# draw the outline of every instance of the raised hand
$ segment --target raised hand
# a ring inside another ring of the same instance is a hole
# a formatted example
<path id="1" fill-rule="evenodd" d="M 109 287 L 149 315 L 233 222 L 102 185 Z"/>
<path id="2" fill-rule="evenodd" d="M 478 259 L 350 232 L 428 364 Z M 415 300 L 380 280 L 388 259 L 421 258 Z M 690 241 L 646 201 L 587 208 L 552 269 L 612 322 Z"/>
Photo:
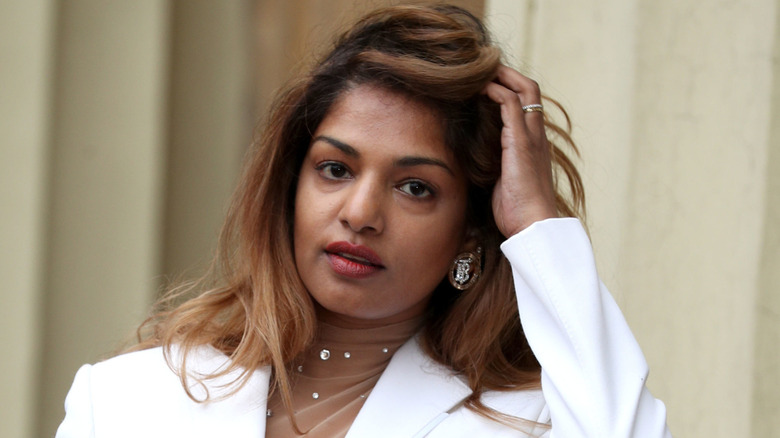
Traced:
<path id="1" fill-rule="evenodd" d="M 557 216 L 549 145 L 545 133 L 540 90 L 538 84 L 515 70 L 505 66 L 500 66 L 496 80 L 486 87 L 485 93 L 491 99 L 500 105 L 503 126 L 501 135 L 502 151 L 501 175 L 495 187 L 492 198 L 493 212 L 498 228 L 505 237 L 510 237 L 537 221 Z"/>

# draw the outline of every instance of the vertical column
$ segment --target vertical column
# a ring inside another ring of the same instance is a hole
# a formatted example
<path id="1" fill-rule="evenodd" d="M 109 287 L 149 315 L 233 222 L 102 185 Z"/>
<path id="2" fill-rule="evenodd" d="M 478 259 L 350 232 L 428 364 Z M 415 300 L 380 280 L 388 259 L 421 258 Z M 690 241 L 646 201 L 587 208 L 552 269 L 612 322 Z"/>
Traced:
<path id="1" fill-rule="evenodd" d="M 770 147 L 768 163 L 766 201 L 763 230 L 763 246 L 761 255 L 759 285 L 759 294 L 756 306 L 755 343 L 755 360 L 753 378 L 753 408 L 751 421 L 752 431 L 748 436 L 775 436 L 780 430 L 780 418 L 777 414 L 780 410 L 780 347 L 780 284 L 780 215 L 780 147 Z M 780 122 L 775 121 L 772 130 L 772 139 L 770 144 L 777 145 L 780 139 L 777 135 Z M 774 120 L 778 120 L 778 95 L 775 91 L 773 115 Z M 779 72 L 775 70 L 775 90 L 778 86 L 777 80 L 780 76 Z"/>
<path id="2" fill-rule="evenodd" d="M 111 353 L 144 317 L 157 285 L 154 276 L 158 273 L 161 212 L 161 180 L 164 162 L 164 120 L 167 43 L 167 2 L 160 0 L 121 2 L 83 0 L 62 2 L 59 6 L 51 178 L 48 233 L 49 239 L 44 335 L 45 352 L 42 365 L 40 421 L 37 436 L 51 436 L 63 415 L 62 402 L 78 365 Z"/>
<path id="3" fill-rule="evenodd" d="M 517 24 L 528 29 L 511 30 L 520 66 L 540 81 L 548 93 L 563 100 L 575 122 L 575 137 L 584 150 L 582 169 L 588 190 L 592 235 L 604 279 L 614 290 L 653 370 L 649 387 L 668 404 L 671 429 L 680 436 L 724 437 L 747 434 L 752 424 L 756 437 L 776 429 L 774 415 L 778 405 L 778 307 L 777 288 L 778 238 L 772 226 L 777 222 L 777 154 L 773 147 L 778 129 L 771 124 L 776 112 L 777 66 L 772 64 L 772 48 L 776 45 L 777 1 L 769 0 L 738 4 L 720 3 L 717 8 L 703 8 L 690 2 L 660 1 L 588 1 L 580 3 L 528 0 L 522 8 L 510 0 L 491 0 L 487 15 L 520 8 Z"/>
<path id="4" fill-rule="evenodd" d="M 780 30 L 777 26 L 780 21 L 780 7 L 775 10 L 775 22 L 772 73 L 771 108 L 769 123 L 769 135 L 766 168 L 766 186 L 763 198 L 764 205 L 761 257 L 759 267 L 759 291 L 756 305 L 755 344 L 755 359 L 753 379 L 753 410 L 751 419 L 752 431 L 746 435 L 759 437 L 777 436 L 780 431 L 780 389 L 780 330 L 780 126 Z"/>
<path id="5" fill-rule="evenodd" d="M 633 144 L 632 184 L 625 246 L 620 267 L 626 289 L 625 310 L 654 368 L 652 381 L 667 400 L 674 432 L 682 436 L 726 437 L 744 435 L 751 420 L 756 311 L 759 292 L 759 270 L 765 208 L 766 168 L 769 146 L 771 67 L 775 20 L 773 0 L 737 4 L 723 3 L 715 8 L 702 8 L 687 2 L 641 1 L 637 43 L 638 62 Z"/>
<path id="6" fill-rule="evenodd" d="M 5 352 L 0 368 L 0 436 L 14 438 L 33 436 L 33 426 L 38 417 L 35 403 L 40 357 L 40 334 L 41 276 L 44 269 L 44 224 L 49 123 L 50 79 L 54 2 L 47 0 L 33 0 L 25 2 L 0 2 L 0 96 L 0 231 L 0 344 Z"/>
<path id="7" fill-rule="evenodd" d="M 233 188 L 243 154 L 251 141 L 255 118 L 250 77 L 252 5 L 244 1 L 187 0 L 174 2 L 172 10 L 170 98 L 170 144 L 166 188 L 163 272 L 176 276 L 184 271 L 204 266 L 214 251 L 220 226 L 223 220 L 229 196 Z"/>
<path id="8" fill-rule="evenodd" d="M 488 2 L 487 17 L 491 26 L 510 51 L 507 57 L 514 66 L 539 82 L 544 93 L 562 102 L 574 122 L 573 133 L 582 155 L 580 168 L 586 189 L 590 229 L 603 277 L 615 282 L 625 214 L 629 175 L 632 104 L 634 84 L 636 2 L 620 0 L 593 0 L 578 2 L 525 0 L 521 1 L 494 1 Z"/>

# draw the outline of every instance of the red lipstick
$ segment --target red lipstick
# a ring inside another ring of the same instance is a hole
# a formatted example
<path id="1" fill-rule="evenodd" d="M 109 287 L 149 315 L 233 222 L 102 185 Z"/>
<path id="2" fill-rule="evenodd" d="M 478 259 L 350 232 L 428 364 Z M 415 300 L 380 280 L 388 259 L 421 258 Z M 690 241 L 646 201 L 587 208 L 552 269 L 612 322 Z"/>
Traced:
<path id="1" fill-rule="evenodd" d="M 325 248 L 329 262 L 334 272 L 340 275 L 353 278 L 364 278 L 384 269 L 381 258 L 373 251 L 369 248 L 361 245 L 355 245 L 344 241 L 329 243 Z"/>

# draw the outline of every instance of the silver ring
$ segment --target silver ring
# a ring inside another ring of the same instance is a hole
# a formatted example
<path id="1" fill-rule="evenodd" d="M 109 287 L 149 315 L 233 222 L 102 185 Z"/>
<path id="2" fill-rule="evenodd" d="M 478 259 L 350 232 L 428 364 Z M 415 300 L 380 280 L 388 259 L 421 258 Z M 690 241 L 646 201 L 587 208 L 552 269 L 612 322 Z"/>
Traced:
<path id="1" fill-rule="evenodd" d="M 543 112 L 543 105 L 541 104 L 531 104 L 523 106 L 522 105 L 522 109 L 524 113 L 537 112 Z"/>

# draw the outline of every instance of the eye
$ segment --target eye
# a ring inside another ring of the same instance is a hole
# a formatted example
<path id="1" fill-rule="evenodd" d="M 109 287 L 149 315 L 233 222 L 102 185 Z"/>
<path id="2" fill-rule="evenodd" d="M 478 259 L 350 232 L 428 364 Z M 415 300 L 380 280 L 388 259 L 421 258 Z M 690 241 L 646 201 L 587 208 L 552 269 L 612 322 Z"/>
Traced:
<path id="1" fill-rule="evenodd" d="M 319 164 L 316 168 L 323 177 L 334 180 L 343 179 L 351 177 L 350 172 L 344 164 L 337 162 L 328 161 L 323 163 Z"/>
<path id="2" fill-rule="evenodd" d="M 417 198 L 427 198 L 434 195 L 433 190 L 429 186 L 424 183 L 420 181 L 412 180 L 413 181 L 408 181 L 401 184 L 398 189 L 405 193 Z"/>

